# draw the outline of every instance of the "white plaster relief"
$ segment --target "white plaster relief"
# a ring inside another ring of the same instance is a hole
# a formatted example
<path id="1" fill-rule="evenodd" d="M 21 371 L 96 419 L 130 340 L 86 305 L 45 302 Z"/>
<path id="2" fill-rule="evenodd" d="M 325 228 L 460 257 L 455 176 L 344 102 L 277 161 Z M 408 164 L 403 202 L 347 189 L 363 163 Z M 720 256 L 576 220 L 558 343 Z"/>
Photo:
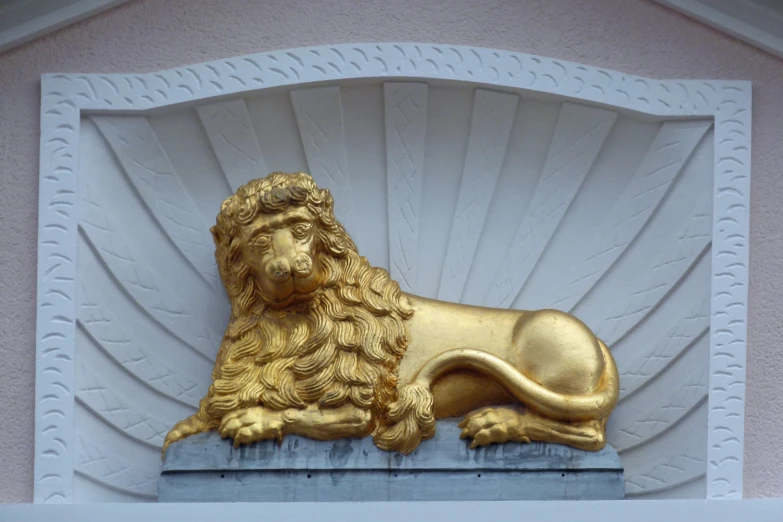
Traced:
<path id="1" fill-rule="evenodd" d="M 161 447 L 166 434 L 170 428 L 170 423 L 164 422 L 140 409 L 132 406 L 108 383 L 99 377 L 99 372 L 84 361 L 80 361 L 77 365 L 77 379 L 80 383 L 77 392 L 77 399 L 115 427 L 137 440 L 150 445 Z M 154 404 L 152 406 L 148 411 L 155 411 Z"/>
<path id="2" fill-rule="evenodd" d="M 654 214 L 649 219 L 636 238 L 611 268 L 611 277 L 603 277 L 570 309 L 590 326 L 611 346 L 629 332 L 657 306 L 661 299 L 669 295 L 693 269 L 703 256 L 709 256 L 709 247 L 712 237 L 712 196 L 706 189 L 712 176 L 705 166 L 710 164 L 712 153 L 712 142 L 705 139 L 704 144 L 696 149 Z M 623 295 L 624 299 L 612 299 L 618 295 Z M 702 280 L 706 292 L 707 280 Z M 672 238 L 662 242 L 663 237 Z"/>
<path id="3" fill-rule="evenodd" d="M 627 280 L 620 276 L 612 281 L 613 285 L 620 285 L 623 281 L 629 285 L 626 290 L 628 298 L 620 302 L 615 302 L 599 309 L 589 307 L 597 301 L 598 297 L 581 302 L 574 310 L 588 324 L 596 330 L 596 334 L 610 344 L 623 336 L 649 312 L 677 283 L 705 250 L 710 238 L 710 214 L 704 197 L 693 199 L 693 214 L 687 216 L 685 222 L 676 228 L 676 242 L 660 246 L 660 250 L 651 253 L 646 262 L 639 261 L 634 270 L 635 274 L 629 273 Z"/>
<path id="4" fill-rule="evenodd" d="M 649 442 L 666 430 L 680 422 L 689 412 L 707 397 L 708 366 L 704 363 L 708 360 L 709 348 L 709 339 L 704 335 L 692 346 L 658 378 L 649 380 L 646 386 L 620 403 L 610 419 L 611 428 L 607 431 L 608 442 L 621 453 Z M 688 438 L 692 437 L 695 433 L 689 433 Z M 702 435 L 705 430 L 699 430 Z"/>
<path id="5" fill-rule="evenodd" d="M 73 499 L 74 456 L 84 456 L 85 450 L 74 446 L 74 332 L 76 312 L 75 292 L 77 231 L 74 207 L 79 201 L 77 174 L 80 111 L 144 109 L 285 85 L 355 78 L 390 77 L 469 81 L 501 88 L 519 88 L 663 117 L 670 116 L 714 117 L 714 174 L 706 178 L 715 187 L 711 213 L 706 203 L 699 211 L 708 225 L 692 238 L 686 229 L 682 243 L 702 244 L 684 251 L 672 250 L 657 261 L 664 263 L 674 260 L 682 266 L 663 277 L 671 293 L 701 251 L 712 257 L 709 402 L 645 444 L 625 453 L 629 494 L 690 484 L 706 473 L 707 493 L 712 499 L 741 497 L 745 342 L 746 336 L 748 195 L 750 167 L 750 86 L 744 82 L 656 81 L 570 63 L 502 51 L 421 44 L 369 44 L 300 49 L 224 60 L 145 75 L 45 75 L 42 88 L 41 197 L 39 228 L 39 286 L 35 496 L 37 502 L 67 502 Z M 647 282 L 638 288 L 649 295 L 633 307 L 616 321 L 605 320 L 610 335 L 622 339 L 642 319 L 638 316 L 652 317 L 666 293 L 656 294 L 657 281 Z M 146 478 L 152 471 L 128 471 L 127 466 L 113 467 L 118 473 L 98 473 L 90 463 L 107 461 L 92 454 L 89 459 L 76 459 L 78 472 L 109 478 L 110 486 L 142 494 L 151 490 Z M 696 414 L 709 418 L 708 442 L 681 434 L 704 428 Z M 602 278 L 582 302 L 608 291 Z M 677 455 L 663 458 L 666 448 L 677 448 Z M 618 268 L 631 252 L 630 246 L 617 262 Z M 212 259 L 211 243 L 201 241 Z M 329 149 L 339 150 L 330 140 Z M 712 250 L 704 250 L 712 239 Z"/>
<path id="6" fill-rule="evenodd" d="M 424 157 L 424 178 L 422 184 L 421 207 L 416 267 L 416 289 L 423 297 L 436 298 L 438 293 L 448 246 L 449 236 L 458 199 L 465 156 L 469 138 L 474 96 L 473 89 L 450 88 L 446 86 L 429 85 L 426 142 Z"/>
<path id="7" fill-rule="evenodd" d="M 155 474 L 150 473 L 146 470 L 137 466 L 117 452 L 94 443 L 90 441 L 86 435 L 77 436 L 78 443 L 77 458 L 75 469 L 79 472 L 88 476 L 101 483 L 121 491 L 126 491 L 146 497 L 150 500 L 154 500 L 157 495 L 157 480 L 159 472 Z"/>
<path id="8" fill-rule="evenodd" d="M 577 269 L 567 274 L 568 284 L 559 287 L 560 293 L 553 294 L 547 307 L 571 309 L 576 303 L 611 266 L 620 256 L 631 241 L 635 239 L 665 196 L 672 182 L 707 130 L 712 122 L 665 122 L 649 150 L 615 205 L 604 218 L 595 235 L 587 241 L 588 249 L 584 251 L 582 263 L 574 265 Z"/>
<path id="9" fill-rule="evenodd" d="M 505 156 L 519 97 L 477 88 L 475 94 L 470 131 L 457 204 L 453 218 L 448 249 L 444 263 L 438 296 L 442 300 L 459 302 L 483 227 Z"/>
<path id="10" fill-rule="evenodd" d="M 214 362 L 175 336 L 146 312 L 126 293 L 89 246 L 80 240 L 79 246 L 80 260 L 79 274 L 89 274 L 89 277 L 79 277 L 78 308 L 77 316 L 79 328 L 98 345 L 104 353 L 141 382 L 168 397 L 192 406 L 196 406 L 207 390 Z"/>
<path id="11" fill-rule="evenodd" d="M 481 234 L 461 298 L 462 303 L 477 305 L 482 304 L 503 261 L 502 253 L 506 251 L 525 215 L 545 162 L 551 139 L 554 134 L 562 103 L 551 100 L 543 100 L 520 97 L 505 158 L 486 217 L 484 227 L 493 233 Z M 544 293 L 536 290 L 533 294 L 537 297 L 531 305 L 536 306 Z M 545 290 L 551 290 L 551 284 L 545 286 Z M 532 284 L 528 281 L 526 288 Z M 582 214 L 580 221 L 585 220 Z"/>
<path id="12" fill-rule="evenodd" d="M 426 83 L 385 82 L 384 86 L 386 155 L 388 191 L 388 215 L 390 243 L 395 244 L 390 250 L 390 273 L 404 291 L 411 291 L 416 281 L 416 262 L 418 254 L 419 227 L 426 132 L 428 87 Z"/>
<path id="13" fill-rule="evenodd" d="M 137 190 L 160 224 L 162 228 L 188 260 L 214 288 L 218 289 L 217 272 L 212 253 L 212 243 L 208 229 L 197 214 L 194 204 L 183 188 L 146 119 L 142 117 L 121 118 L 106 116 L 94 116 L 92 120 L 107 140 Z"/>
<path id="14" fill-rule="evenodd" d="M 626 474 L 626 495 L 631 498 L 643 498 L 644 493 L 651 491 L 667 492 L 678 488 L 704 476 L 707 459 L 706 435 L 693 437 L 683 435 L 694 432 L 696 426 L 702 426 L 707 417 L 708 408 L 704 402 L 675 426 L 644 446 L 640 446 L 624 453 L 623 458 L 624 465 L 629 466 L 636 470 L 633 474 Z"/>
<path id="15" fill-rule="evenodd" d="M 347 165 L 345 135 L 343 124 L 343 114 L 339 87 L 324 87 L 311 89 L 291 90 L 291 96 L 309 168 L 309 172 L 320 186 L 330 189 L 335 201 L 335 215 L 344 225 L 350 233 L 354 221 L 351 184 Z"/>
<path id="16" fill-rule="evenodd" d="M 697 297 L 695 305 L 691 307 L 685 306 L 679 309 L 682 315 L 675 324 L 664 330 L 657 330 L 658 338 L 651 342 L 640 342 L 646 334 L 650 340 L 650 332 L 633 337 L 628 343 L 628 349 L 614 347 L 615 357 L 620 373 L 620 395 L 621 399 L 632 394 L 670 365 L 680 354 L 703 336 L 707 336 L 709 325 L 709 298 L 705 297 Z M 630 335 L 622 340 L 627 340 Z M 640 331 L 639 327 L 634 331 Z"/>
<path id="17" fill-rule="evenodd" d="M 210 360 L 217 354 L 217 346 L 222 338 L 222 332 L 209 327 L 212 318 L 197 318 L 189 309 L 189 304 L 184 302 L 168 288 L 166 284 L 158 278 L 153 269 L 141 261 L 113 224 L 106 210 L 92 197 L 88 184 L 83 185 L 80 227 L 87 242 L 93 250 L 106 264 L 125 289 L 141 307 L 167 329 Z"/>
<path id="18" fill-rule="evenodd" d="M 565 103 L 561 110 L 556 130 L 550 146 L 546 161 L 526 214 L 507 251 L 484 304 L 495 307 L 510 307 L 514 301 L 567 210 L 596 158 L 616 118 L 616 114 L 606 110 Z"/>
<path id="19" fill-rule="evenodd" d="M 268 172 L 255 134 L 245 102 L 241 98 L 199 106 L 196 110 L 198 114 L 222 169 L 232 190 L 235 191 L 246 182 L 259 176 L 259 173 Z"/>
<path id="20" fill-rule="evenodd" d="M 119 321 L 109 315 L 110 306 L 98 303 L 92 291 L 93 287 L 82 283 L 80 289 L 80 301 L 78 313 L 78 323 L 93 340 L 117 363 L 143 383 L 166 395 L 196 408 L 199 401 L 206 393 L 208 387 L 202 375 L 197 380 L 183 374 L 182 368 L 170 365 L 153 350 L 143 344 L 124 330 Z M 96 265 L 91 266 L 97 271 Z"/>

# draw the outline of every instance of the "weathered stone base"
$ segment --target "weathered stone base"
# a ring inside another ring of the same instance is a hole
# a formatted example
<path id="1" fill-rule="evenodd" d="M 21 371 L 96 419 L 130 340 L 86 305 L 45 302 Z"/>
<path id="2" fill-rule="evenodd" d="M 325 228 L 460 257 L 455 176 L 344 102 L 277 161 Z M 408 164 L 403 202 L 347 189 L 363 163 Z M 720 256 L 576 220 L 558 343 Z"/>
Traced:
<path id="1" fill-rule="evenodd" d="M 586 452 L 555 444 L 533 443 L 529 444 L 509 443 L 470 450 L 466 441 L 460 439 L 455 420 L 438 422 L 436 437 L 425 442 L 411 455 L 405 456 L 376 449 L 370 438 L 322 442 L 292 436 L 285 439 L 281 447 L 271 440 L 234 450 L 229 440 L 223 440 L 214 432 L 197 435 L 171 445 L 166 454 L 158 487 L 160 502 L 315 501 L 523 500 L 577 500 L 620 499 L 624 497 L 623 471 L 616 451 L 610 446 L 599 452 Z"/>

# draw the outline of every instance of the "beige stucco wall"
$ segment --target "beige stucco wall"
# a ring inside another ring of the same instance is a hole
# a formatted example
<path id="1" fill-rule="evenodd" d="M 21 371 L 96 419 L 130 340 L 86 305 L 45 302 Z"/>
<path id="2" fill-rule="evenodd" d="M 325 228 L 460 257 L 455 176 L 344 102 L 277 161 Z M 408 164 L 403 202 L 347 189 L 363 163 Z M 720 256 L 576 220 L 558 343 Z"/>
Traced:
<path id="1" fill-rule="evenodd" d="M 543 55 L 655 78 L 745 79 L 753 81 L 754 111 L 753 119 L 750 292 L 745 457 L 745 496 L 783 496 L 783 361 L 778 335 L 783 322 L 783 238 L 780 202 L 783 198 L 783 148 L 780 144 L 783 130 L 783 62 L 646 0 L 509 0 L 505 1 L 387 0 L 360 1 L 230 0 L 132 0 L 128 4 L 1 55 L 0 63 L 0 325 L 0 501 L 25 502 L 32 500 L 36 265 L 40 75 L 46 72 L 146 72 L 242 54 L 309 45 L 377 41 L 413 41 L 485 46 Z"/>

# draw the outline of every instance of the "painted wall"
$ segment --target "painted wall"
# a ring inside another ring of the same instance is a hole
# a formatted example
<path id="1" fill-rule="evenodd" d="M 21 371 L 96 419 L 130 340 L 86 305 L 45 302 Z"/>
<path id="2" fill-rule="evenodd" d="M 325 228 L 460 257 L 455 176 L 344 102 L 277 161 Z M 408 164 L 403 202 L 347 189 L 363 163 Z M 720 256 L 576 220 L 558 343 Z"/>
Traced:
<path id="1" fill-rule="evenodd" d="M 783 489 L 783 407 L 783 363 L 777 334 L 783 325 L 783 231 L 779 201 L 783 200 L 783 147 L 779 147 L 783 106 L 780 88 L 783 62 L 683 17 L 648 0 L 510 0 L 506 1 L 386 0 L 355 1 L 235 0 L 135 0 L 125 5 L 0 56 L 0 316 L 0 451 L 0 501 L 25 503 L 32 500 L 36 261 L 40 76 L 43 72 L 146 72 L 242 54 L 317 44 L 378 41 L 418 41 L 493 47 L 553 57 L 655 78 L 744 79 L 754 81 L 753 158 L 747 408 L 745 460 L 745 496 L 778 496 Z"/>

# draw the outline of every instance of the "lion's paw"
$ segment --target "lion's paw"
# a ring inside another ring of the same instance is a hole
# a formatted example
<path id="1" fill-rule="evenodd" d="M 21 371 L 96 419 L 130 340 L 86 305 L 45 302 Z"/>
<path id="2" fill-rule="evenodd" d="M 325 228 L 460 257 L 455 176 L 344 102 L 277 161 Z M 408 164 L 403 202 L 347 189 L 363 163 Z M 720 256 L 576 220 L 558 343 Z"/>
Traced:
<path id="1" fill-rule="evenodd" d="M 472 439 L 470 449 L 494 443 L 502 443 L 510 441 L 523 442 L 527 443 L 531 440 L 521 432 L 523 413 L 513 408 L 486 407 L 469 413 L 459 425 L 462 430 L 460 437 Z"/>
<path id="2" fill-rule="evenodd" d="M 218 431 L 223 438 L 231 438 L 235 448 L 242 444 L 248 444 L 263 440 L 275 439 L 282 442 L 284 421 L 281 412 L 267 410 L 261 407 L 255 407 L 235 411 L 224 416 Z"/>
<path id="3" fill-rule="evenodd" d="M 177 423 L 168 433 L 165 438 L 162 450 L 162 456 L 169 446 L 171 444 L 187 437 L 207 430 L 207 426 L 197 414 L 189 417 Z"/>

